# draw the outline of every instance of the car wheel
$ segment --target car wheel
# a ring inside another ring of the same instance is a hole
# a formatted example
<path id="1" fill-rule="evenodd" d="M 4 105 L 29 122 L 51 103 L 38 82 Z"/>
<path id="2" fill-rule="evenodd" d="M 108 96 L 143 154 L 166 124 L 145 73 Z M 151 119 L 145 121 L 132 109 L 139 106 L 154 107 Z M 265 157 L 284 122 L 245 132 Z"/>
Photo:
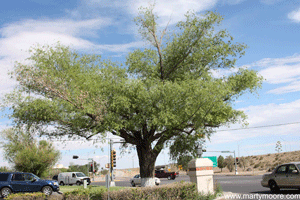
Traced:
<path id="1" fill-rule="evenodd" d="M 80 186 L 82 184 L 80 183 L 82 182 L 78 181 L 77 180 L 76 185 Z"/>
<path id="2" fill-rule="evenodd" d="M 279 191 L 280 189 L 277 185 L 275 181 L 270 181 L 269 184 L 270 189 L 272 193 L 275 193 Z"/>
<path id="3" fill-rule="evenodd" d="M 62 180 L 59 184 L 59 185 L 64 186 L 65 185 L 63 181 Z"/>
<path id="4" fill-rule="evenodd" d="M 159 184 L 160 183 L 156 183 L 154 184 L 158 186 Z"/>
<path id="5" fill-rule="evenodd" d="M 133 180 L 131 183 L 132 187 L 135 187 L 136 185 Z"/>
<path id="6" fill-rule="evenodd" d="M 176 176 L 172 177 L 172 180 L 175 180 L 176 177 L 174 177 Z"/>
<path id="7" fill-rule="evenodd" d="M 53 191 L 52 187 L 48 186 L 44 186 L 42 189 L 42 193 L 44 193 L 46 195 L 51 195 Z"/>
<path id="8" fill-rule="evenodd" d="M 168 176 L 167 179 L 170 180 L 171 180 L 171 176 Z"/>
<path id="9" fill-rule="evenodd" d="M 10 188 L 6 187 L 5 187 L 1 189 L 1 195 L 2 197 L 6 197 L 13 192 L 12 191 Z"/>

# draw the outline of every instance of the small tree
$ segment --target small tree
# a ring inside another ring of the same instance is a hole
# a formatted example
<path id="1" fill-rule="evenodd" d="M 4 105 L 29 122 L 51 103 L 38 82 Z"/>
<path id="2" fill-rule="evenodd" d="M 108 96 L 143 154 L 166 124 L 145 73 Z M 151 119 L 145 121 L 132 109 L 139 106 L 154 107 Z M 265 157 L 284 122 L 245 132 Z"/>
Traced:
<path id="1" fill-rule="evenodd" d="M 31 133 L 27 131 L 25 132 L 19 129 L 7 129 L 2 132 L 2 136 L 5 141 L 2 146 L 4 153 L 4 157 L 6 160 L 14 165 L 14 169 L 18 171 L 29 172 L 36 174 L 36 175 L 44 177 L 49 168 L 53 166 L 58 160 L 60 156 L 60 152 L 53 147 L 52 144 L 44 140 L 38 141 L 35 139 Z"/>
<path id="2" fill-rule="evenodd" d="M 232 172 L 234 168 L 235 162 L 234 163 L 234 158 L 230 155 L 231 156 L 227 156 L 224 161 L 225 161 L 225 165 L 228 169 L 231 173 Z"/>
<path id="3" fill-rule="evenodd" d="M 0 168 L 0 172 L 7 172 L 11 171 L 9 168 L 5 166 L 1 166 Z"/>
<path id="4" fill-rule="evenodd" d="M 225 166 L 224 157 L 221 155 L 220 155 L 217 160 L 218 167 L 221 169 L 221 173 L 222 171 L 222 170 Z"/>
<path id="5" fill-rule="evenodd" d="M 282 145 L 280 141 L 277 141 L 275 148 L 275 152 L 276 150 L 278 154 L 279 153 L 282 151 Z"/>

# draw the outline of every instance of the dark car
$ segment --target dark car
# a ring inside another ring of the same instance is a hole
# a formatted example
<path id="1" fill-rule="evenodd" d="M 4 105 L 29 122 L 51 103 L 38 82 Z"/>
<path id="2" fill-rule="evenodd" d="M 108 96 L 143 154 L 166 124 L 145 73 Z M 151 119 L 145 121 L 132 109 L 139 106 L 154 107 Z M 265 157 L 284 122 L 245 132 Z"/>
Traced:
<path id="1" fill-rule="evenodd" d="M 0 196 L 5 197 L 12 193 L 23 192 L 42 192 L 47 195 L 51 195 L 53 191 L 59 191 L 59 186 L 57 181 L 49 180 L 45 180 L 41 179 L 37 176 L 31 173 L 15 172 L 7 172 L 3 173 L 0 173 Z"/>
<path id="2" fill-rule="evenodd" d="M 170 179 L 174 180 L 176 177 L 176 173 L 174 172 L 170 172 L 163 170 L 155 170 L 155 177 L 160 178 L 167 178 L 168 180 L 172 180 Z"/>

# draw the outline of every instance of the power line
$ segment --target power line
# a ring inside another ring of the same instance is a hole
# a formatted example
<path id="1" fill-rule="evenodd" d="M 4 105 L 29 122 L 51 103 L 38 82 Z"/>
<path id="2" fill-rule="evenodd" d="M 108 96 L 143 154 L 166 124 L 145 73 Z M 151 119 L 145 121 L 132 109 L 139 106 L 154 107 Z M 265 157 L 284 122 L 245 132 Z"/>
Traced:
<path id="1" fill-rule="evenodd" d="M 241 130 L 250 129 L 264 128 L 271 127 L 282 126 L 296 124 L 300 124 L 300 122 L 291 122 L 293 123 L 288 123 L 278 124 L 268 125 L 252 127 L 248 127 L 232 129 L 221 130 L 217 130 L 216 132 L 231 131 Z M 56 142 L 72 142 L 76 141 L 85 142 L 95 142 L 95 140 L 98 144 L 99 143 L 101 139 L 91 139 L 87 140 L 75 139 L 74 140 L 70 139 L 61 139 L 63 140 L 55 139 L 51 139 L 51 141 Z M 113 138 L 116 139 L 118 138 Z"/>
<path id="2" fill-rule="evenodd" d="M 254 127 L 250 127 L 240 128 L 235 129 L 219 130 L 215 132 L 230 131 L 240 130 L 249 129 L 263 128 L 272 127 L 280 126 L 289 125 L 296 124 L 300 124 L 300 122 L 294 122 L 292 123 L 276 124 L 272 125 L 258 126 Z"/>

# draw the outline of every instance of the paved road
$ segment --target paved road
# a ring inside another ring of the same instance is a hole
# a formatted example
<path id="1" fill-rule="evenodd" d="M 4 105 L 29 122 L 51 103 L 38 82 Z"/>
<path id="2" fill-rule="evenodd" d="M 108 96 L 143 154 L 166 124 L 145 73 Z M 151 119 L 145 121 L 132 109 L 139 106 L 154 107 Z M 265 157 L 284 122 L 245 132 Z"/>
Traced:
<path id="1" fill-rule="evenodd" d="M 262 175 L 258 175 L 260 176 L 215 176 L 214 179 L 218 183 L 220 184 L 224 192 L 230 192 L 244 194 L 272 194 L 269 188 L 262 187 L 260 182 L 262 179 Z M 284 194 L 282 195 L 289 194 L 298 194 L 299 198 L 300 191 L 296 189 L 290 189 L 288 190 L 280 190 L 279 194 L 277 195 Z"/>
<path id="2" fill-rule="evenodd" d="M 220 184 L 224 192 L 230 192 L 244 194 L 271 194 L 269 189 L 261 186 L 260 182 L 262 178 L 262 176 L 261 175 L 257 176 L 231 176 L 215 175 L 214 177 L 214 181 Z M 171 183 L 183 181 L 190 181 L 189 176 L 185 175 L 181 175 L 174 180 L 161 179 L 161 185 L 169 184 Z M 131 187 L 130 183 L 129 178 L 116 178 L 120 180 L 115 182 L 116 186 L 127 187 Z M 279 193 L 280 194 L 300 194 L 299 190 L 284 190 Z M 92 185 L 105 185 L 105 182 L 93 182 Z"/>
<path id="3" fill-rule="evenodd" d="M 219 183 L 221 186 L 224 192 L 243 193 L 243 194 L 258 193 L 269 193 L 269 189 L 267 188 L 262 187 L 260 183 L 262 176 L 225 176 L 217 175 L 219 176 L 214 176 L 214 178 L 215 182 Z"/>

